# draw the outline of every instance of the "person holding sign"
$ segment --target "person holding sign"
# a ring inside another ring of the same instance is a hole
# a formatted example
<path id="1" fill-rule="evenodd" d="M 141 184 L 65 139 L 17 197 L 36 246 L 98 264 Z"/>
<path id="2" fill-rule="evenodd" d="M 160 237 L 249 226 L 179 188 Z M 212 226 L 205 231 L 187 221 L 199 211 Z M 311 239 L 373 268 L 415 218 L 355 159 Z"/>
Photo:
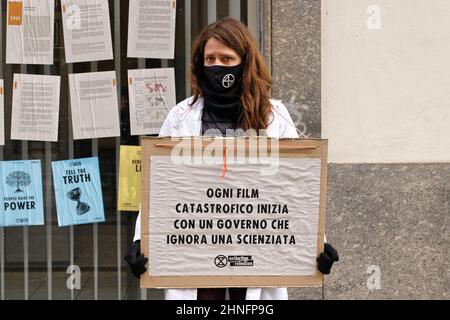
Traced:
<path id="1" fill-rule="evenodd" d="M 238 136 L 249 130 L 274 138 L 298 138 L 297 130 L 286 108 L 280 101 L 269 98 L 272 81 L 261 55 L 251 34 L 245 25 L 233 18 L 224 18 L 204 28 L 194 44 L 190 72 L 190 79 L 194 95 L 174 107 L 168 115 L 160 131 L 160 136 L 168 137 L 197 136 L 201 135 L 216 136 Z M 259 300 L 282 300 L 288 298 L 287 288 L 230 288 L 228 292 L 231 300 Z M 226 293 L 226 288 L 213 288 L 209 289 L 165 289 L 165 299 L 214 300 L 224 300 Z M 125 258 L 136 278 L 146 272 L 146 264 L 149 260 L 140 253 L 140 215 L 137 220 L 134 241 Z M 326 243 L 324 250 L 317 259 L 319 272 L 329 274 L 333 263 L 339 260 L 338 253 L 331 245 Z"/>

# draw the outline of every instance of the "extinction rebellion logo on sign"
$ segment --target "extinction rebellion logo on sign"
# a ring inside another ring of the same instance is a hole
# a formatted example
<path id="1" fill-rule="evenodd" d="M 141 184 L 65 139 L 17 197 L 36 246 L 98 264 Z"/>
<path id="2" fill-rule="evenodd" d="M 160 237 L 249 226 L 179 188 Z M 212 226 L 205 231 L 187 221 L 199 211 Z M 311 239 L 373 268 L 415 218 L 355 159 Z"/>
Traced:
<path id="1" fill-rule="evenodd" d="M 231 267 L 244 267 L 253 266 L 254 264 L 254 260 L 253 262 L 252 256 L 228 256 L 228 259 L 227 257 L 223 255 L 218 255 L 214 260 L 215 265 L 219 268 L 223 268 L 228 265 Z"/>

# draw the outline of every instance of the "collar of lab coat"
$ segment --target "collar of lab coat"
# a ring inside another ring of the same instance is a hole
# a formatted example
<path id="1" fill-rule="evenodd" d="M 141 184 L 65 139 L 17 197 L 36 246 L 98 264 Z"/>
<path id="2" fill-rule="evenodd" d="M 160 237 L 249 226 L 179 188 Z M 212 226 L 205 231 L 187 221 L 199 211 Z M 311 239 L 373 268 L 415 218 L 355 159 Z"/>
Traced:
<path id="1" fill-rule="evenodd" d="M 201 122 L 204 105 L 204 99 L 201 97 L 192 105 L 193 97 L 191 97 L 181 102 L 170 111 L 160 131 L 160 136 L 175 137 L 180 137 L 201 136 L 202 120 Z M 298 138 L 298 135 L 287 110 L 280 100 L 275 100 L 271 99 L 273 110 L 269 119 L 269 125 L 267 129 L 267 134 L 269 137 L 280 138 Z"/>

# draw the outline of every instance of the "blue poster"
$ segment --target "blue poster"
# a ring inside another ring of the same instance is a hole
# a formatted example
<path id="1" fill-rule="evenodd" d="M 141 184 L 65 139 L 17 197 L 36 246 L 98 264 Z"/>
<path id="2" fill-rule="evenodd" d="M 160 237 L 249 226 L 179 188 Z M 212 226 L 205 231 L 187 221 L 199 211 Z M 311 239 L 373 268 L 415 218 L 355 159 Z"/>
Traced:
<path id="1" fill-rule="evenodd" d="M 26 161 L 4 161 L 0 162 L 0 178 L 1 182 L 0 193 L 1 204 L 0 215 L 0 226 L 10 227 L 19 226 L 43 225 L 44 223 L 41 164 L 40 160 L 28 160 Z"/>
<path id="2" fill-rule="evenodd" d="M 99 167 L 99 162 L 97 157 L 93 158 L 77 159 L 72 160 L 52 162 L 52 168 L 56 202 L 57 208 L 58 224 L 60 227 L 74 225 L 105 222 L 103 200 Z"/>

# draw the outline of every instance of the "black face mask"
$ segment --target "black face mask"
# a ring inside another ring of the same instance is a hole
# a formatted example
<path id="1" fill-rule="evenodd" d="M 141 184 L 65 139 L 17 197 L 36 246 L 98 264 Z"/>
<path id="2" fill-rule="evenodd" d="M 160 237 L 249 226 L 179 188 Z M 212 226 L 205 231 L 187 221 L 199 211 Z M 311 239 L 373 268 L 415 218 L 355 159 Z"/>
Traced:
<path id="1" fill-rule="evenodd" d="M 205 76 L 208 81 L 211 88 L 218 93 L 227 93 L 242 83 L 243 71 L 243 63 L 232 67 L 226 66 L 204 66 L 204 70 Z"/>

